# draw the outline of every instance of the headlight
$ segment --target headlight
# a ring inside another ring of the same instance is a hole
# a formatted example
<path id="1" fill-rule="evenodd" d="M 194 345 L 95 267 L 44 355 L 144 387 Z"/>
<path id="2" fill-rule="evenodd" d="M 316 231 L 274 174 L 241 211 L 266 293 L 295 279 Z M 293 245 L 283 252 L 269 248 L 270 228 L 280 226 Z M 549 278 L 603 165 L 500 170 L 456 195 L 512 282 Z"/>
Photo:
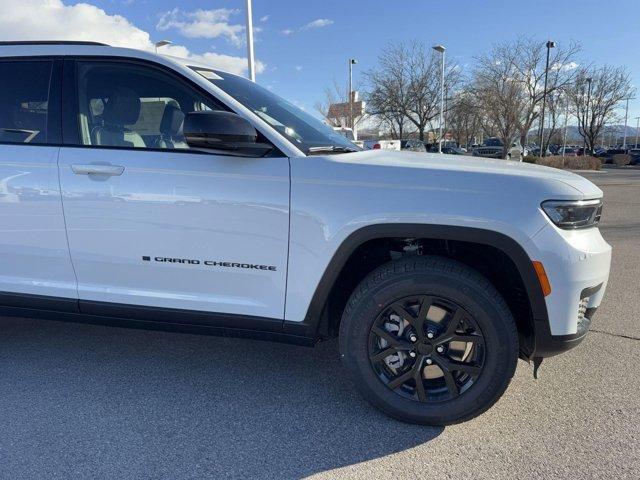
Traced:
<path id="1" fill-rule="evenodd" d="M 585 228 L 595 226 L 599 223 L 602 210 L 602 199 L 578 201 L 559 201 L 551 200 L 543 202 L 541 206 L 544 211 L 554 224 L 563 229 L 574 229 Z"/>

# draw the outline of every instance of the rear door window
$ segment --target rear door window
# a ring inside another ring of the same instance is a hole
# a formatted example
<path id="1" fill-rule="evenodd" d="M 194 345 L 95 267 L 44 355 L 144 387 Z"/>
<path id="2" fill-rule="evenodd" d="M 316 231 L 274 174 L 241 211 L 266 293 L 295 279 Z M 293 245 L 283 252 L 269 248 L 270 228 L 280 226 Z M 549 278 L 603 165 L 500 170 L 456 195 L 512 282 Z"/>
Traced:
<path id="1" fill-rule="evenodd" d="M 49 111 L 49 93 L 53 61 L 0 61 L 0 143 L 23 143 L 40 144 L 47 143 L 47 118 Z"/>

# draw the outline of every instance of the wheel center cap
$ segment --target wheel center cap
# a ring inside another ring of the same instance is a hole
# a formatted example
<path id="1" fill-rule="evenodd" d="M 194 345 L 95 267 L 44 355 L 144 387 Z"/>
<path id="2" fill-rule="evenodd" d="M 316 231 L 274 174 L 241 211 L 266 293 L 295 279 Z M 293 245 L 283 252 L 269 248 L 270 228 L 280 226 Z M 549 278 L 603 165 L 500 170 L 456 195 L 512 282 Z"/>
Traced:
<path id="1" fill-rule="evenodd" d="M 430 343 L 421 343 L 418 347 L 418 351 L 423 354 L 430 354 L 433 352 L 434 348 L 432 344 Z"/>

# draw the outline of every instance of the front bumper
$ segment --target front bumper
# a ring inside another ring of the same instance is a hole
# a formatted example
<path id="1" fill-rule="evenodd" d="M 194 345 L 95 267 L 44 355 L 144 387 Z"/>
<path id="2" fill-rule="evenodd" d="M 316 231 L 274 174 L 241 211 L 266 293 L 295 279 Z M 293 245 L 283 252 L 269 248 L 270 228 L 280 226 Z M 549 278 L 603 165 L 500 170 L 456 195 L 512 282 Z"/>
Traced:
<path id="1" fill-rule="evenodd" d="M 593 317 L 596 312 L 598 307 L 589 307 L 578 313 L 578 328 L 576 334 L 560 335 L 552 335 L 548 326 L 548 322 L 536 322 L 535 350 L 532 356 L 542 358 L 550 357 L 567 351 L 579 345 L 586 336 L 589 330 Z M 597 285 L 594 289 L 600 289 L 603 285 Z"/>
<path id="2" fill-rule="evenodd" d="M 579 230 L 562 230 L 549 223 L 532 240 L 534 252 L 530 252 L 532 260 L 540 260 L 544 266 L 551 284 L 551 293 L 545 299 L 549 320 L 535 319 L 535 346 L 532 357 L 549 357 L 573 348 L 581 342 L 588 331 L 593 317 L 602 300 L 608 281 L 611 259 L 611 247 L 602 237 L 598 228 Z"/>

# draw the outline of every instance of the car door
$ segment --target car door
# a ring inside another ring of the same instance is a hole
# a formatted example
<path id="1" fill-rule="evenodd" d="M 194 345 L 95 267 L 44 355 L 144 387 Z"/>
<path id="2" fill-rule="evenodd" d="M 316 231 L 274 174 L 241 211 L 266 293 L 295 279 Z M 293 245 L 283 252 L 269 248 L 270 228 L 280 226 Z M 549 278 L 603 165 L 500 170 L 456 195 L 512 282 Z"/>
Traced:
<path id="1" fill-rule="evenodd" d="M 182 122 L 185 114 L 193 110 L 224 109 L 223 105 L 184 78 L 160 66 L 123 61 L 79 60 L 73 65 L 65 64 L 65 94 L 74 100 L 65 107 L 65 140 L 78 145 L 61 148 L 59 164 L 61 188 L 71 256 L 77 276 L 81 310 L 86 313 L 116 314 L 142 311 L 132 305 L 260 317 L 281 320 L 284 314 L 289 222 L 289 159 L 277 154 L 267 158 L 245 158 L 194 151 L 188 147 L 182 135 Z"/>
<path id="2" fill-rule="evenodd" d="M 58 178 L 57 164 L 60 139 L 60 87 L 61 61 L 52 59 L 0 59 L 0 290 L 3 304 L 16 304 L 20 293 L 74 299 L 69 305 L 77 303 L 76 282 L 70 259 L 65 230 Z M 25 297 L 26 306 L 34 306 L 34 298 Z"/>

